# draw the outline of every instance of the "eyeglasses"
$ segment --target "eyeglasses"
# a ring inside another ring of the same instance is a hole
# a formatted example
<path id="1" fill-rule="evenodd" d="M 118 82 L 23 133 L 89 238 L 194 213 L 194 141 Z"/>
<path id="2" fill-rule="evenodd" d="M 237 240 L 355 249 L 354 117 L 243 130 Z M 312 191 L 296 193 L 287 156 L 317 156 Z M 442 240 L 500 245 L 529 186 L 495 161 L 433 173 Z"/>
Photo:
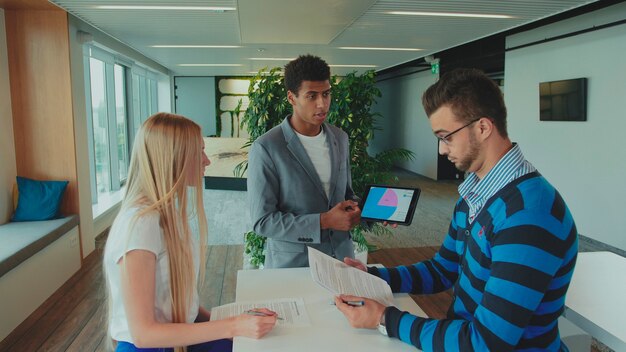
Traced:
<path id="1" fill-rule="evenodd" d="M 456 133 L 460 131 L 474 123 L 480 120 L 482 118 L 477 118 L 457 129 L 443 136 L 439 136 L 435 135 L 435 137 L 440 141 L 438 142 L 443 142 L 444 144 L 449 145 L 450 143 L 449 138 Z"/>

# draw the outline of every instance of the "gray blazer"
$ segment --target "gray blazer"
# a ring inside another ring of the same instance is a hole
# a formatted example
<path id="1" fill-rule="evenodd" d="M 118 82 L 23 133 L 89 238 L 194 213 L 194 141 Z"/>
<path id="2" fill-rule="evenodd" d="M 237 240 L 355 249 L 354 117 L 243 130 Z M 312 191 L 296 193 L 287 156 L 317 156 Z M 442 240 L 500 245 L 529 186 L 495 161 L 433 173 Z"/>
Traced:
<path id="1" fill-rule="evenodd" d="M 339 202 L 352 198 L 348 140 L 347 134 L 337 127 L 324 123 L 323 128 L 330 146 L 331 168 L 331 178 L 330 197 L 326 195 L 318 175 L 307 153 L 289 122 L 290 115 L 280 124 L 257 139 L 252 145 L 249 156 L 247 186 L 253 229 L 257 234 L 267 237 L 265 267 L 270 268 L 301 267 L 308 266 L 307 245 L 342 260 L 345 256 L 354 257 L 354 250 L 349 232 L 333 230 L 320 230 L 320 214 L 327 211 Z"/>

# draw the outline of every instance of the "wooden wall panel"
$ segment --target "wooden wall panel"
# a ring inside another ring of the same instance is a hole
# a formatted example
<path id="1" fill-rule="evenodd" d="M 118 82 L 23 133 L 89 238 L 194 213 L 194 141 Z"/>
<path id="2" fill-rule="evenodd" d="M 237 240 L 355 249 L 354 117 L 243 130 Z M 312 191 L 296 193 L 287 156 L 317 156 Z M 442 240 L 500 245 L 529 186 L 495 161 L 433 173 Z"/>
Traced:
<path id="1" fill-rule="evenodd" d="M 0 0 L 0 8 L 8 10 L 14 10 L 18 9 L 23 10 L 51 10 L 62 11 L 62 9 L 51 3 L 46 0 Z"/>
<path id="2" fill-rule="evenodd" d="M 62 11 L 28 10 L 5 10 L 10 82 L 12 100 L 17 169 L 17 175 L 38 179 L 70 180 L 61 209 L 65 213 L 79 213 L 74 136 L 74 127 L 72 106 L 68 27 L 67 14 Z"/>

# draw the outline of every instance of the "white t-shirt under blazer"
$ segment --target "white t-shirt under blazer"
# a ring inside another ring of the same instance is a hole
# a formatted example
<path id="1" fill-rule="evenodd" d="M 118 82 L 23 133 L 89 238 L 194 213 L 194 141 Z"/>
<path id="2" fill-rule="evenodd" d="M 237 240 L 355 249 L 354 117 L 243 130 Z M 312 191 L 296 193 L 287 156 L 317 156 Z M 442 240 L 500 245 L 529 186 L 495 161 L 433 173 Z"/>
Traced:
<path id="1" fill-rule="evenodd" d="M 330 148 L 323 128 L 321 128 L 321 132 L 315 136 L 307 136 L 296 132 L 297 135 L 312 162 L 325 191 L 327 196 L 330 197 L 331 162 L 330 157 Z"/>

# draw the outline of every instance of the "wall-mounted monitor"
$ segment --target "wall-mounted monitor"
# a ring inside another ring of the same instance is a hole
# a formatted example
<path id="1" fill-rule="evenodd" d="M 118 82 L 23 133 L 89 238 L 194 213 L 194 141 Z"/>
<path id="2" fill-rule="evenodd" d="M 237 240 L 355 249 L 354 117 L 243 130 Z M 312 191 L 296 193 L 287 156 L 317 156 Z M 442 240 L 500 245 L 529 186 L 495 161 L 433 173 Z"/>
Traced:
<path id="1" fill-rule="evenodd" d="M 572 79 L 540 83 L 539 91 L 540 101 L 540 121 L 586 121 L 587 99 L 587 78 Z"/>

